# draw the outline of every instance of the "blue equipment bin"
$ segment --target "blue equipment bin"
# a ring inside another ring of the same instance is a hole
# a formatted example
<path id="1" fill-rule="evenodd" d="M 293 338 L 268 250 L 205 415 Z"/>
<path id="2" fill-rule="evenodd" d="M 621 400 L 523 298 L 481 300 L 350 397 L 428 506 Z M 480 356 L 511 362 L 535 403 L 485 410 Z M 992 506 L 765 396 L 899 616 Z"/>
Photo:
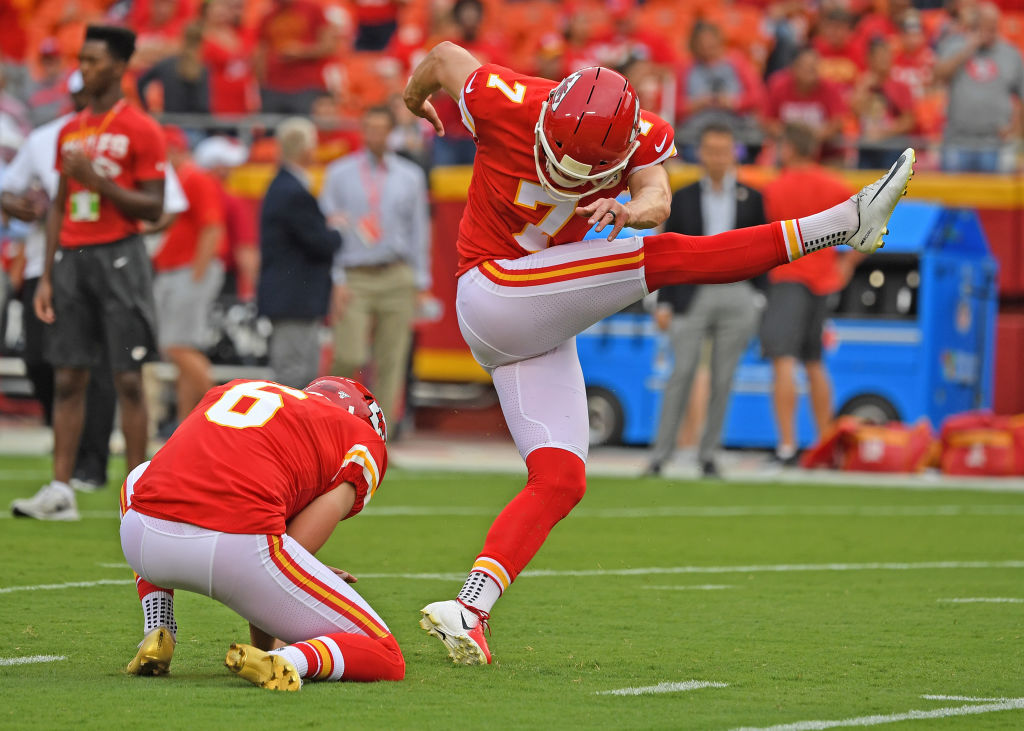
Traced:
<path id="1" fill-rule="evenodd" d="M 895 209 L 885 247 L 861 263 L 850 284 L 837 296 L 835 313 L 826 326 L 824 360 L 831 377 L 835 413 L 854 413 L 876 421 L 895 420 L 911 422 L 925 416 L 936 426 L 948 415 L 966 410 L 991 407 L 997 296 L 997 269 L 974 210 L 947 209 L 933 204 L 904 201 Z M 598 323 L 576 338 L 591 405 L 593 442 L 621 441 L 628 444 L 649 444 L 655 436 L 663 388 L 672 366 L 667 337 L 656 330 L 648 314 L 622 313 Z M 728 447 L 774 447 L 776 432 L 771 398 L 772 368 L 761 356 L 756 337 L 738 365 L 722 441 Z M 802 370 L 798 369 L 798 438 L 802 447 L 817 440 Z"/>

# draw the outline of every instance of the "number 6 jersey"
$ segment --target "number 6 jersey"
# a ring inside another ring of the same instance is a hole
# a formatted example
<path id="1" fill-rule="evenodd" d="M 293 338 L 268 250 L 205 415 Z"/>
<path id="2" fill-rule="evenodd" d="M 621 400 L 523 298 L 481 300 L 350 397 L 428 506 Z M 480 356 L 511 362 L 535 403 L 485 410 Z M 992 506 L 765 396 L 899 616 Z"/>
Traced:
<path id="1" fill-rule="evenodd" d="M 367 423 L 319 395 L 264 381 L 236 380 L 210 390 L 159 451 L 135 484 L 130 507 L 145 515 L 235 534 L 284 534 L 287 521 L 319 496 L 347 481 L 356 487 L 357 497 L 348 518 L 358 513 L 374 494 L 386 471 L 387 455 L 383 440 Z"/>
<path id="2" fill-rule="evenodd" d="M 498 65 L 484 64 L 470 74 L 458 99 L 463 122 L 474 136 L 477 148 L 466 208 L 461 221 L 457 244 L 460 257 L 458 275 L 489 259 L 515 259 L 551 246 L 582 240 L 590 227 L 587 218 L 575 214 L 575 208 L 602 198 L 613 198 L 626 189 L 630 173 L 661 163 L 675 155 L 673 129 L 666 121 L 648 111 L 641 111 L 639 146 L 617 183 L 576 201 L 566 201 L 550 197 L 539 183 L 534 159 L 535 131 L 542 105 L 558 82 L 524 75 Z"/>

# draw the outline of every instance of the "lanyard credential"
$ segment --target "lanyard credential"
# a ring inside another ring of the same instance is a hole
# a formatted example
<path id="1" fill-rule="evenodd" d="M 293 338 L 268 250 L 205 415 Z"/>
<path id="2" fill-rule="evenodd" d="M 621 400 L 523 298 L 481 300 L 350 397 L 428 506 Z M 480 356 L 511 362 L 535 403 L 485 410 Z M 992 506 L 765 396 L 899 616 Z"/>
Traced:
<path id="1" fill-rule="evenodd" d="M 125 99 L 121 99 L 107 112 L 97 128 L 87 137 L 83 138 L 81 145 L 84 153 L 90 158 L 94 159 L 99 139 L 120 112 L 126 105 Z M 78 114 L 78 130 L 81 134 L 85 124 L 86 109 Z"/>

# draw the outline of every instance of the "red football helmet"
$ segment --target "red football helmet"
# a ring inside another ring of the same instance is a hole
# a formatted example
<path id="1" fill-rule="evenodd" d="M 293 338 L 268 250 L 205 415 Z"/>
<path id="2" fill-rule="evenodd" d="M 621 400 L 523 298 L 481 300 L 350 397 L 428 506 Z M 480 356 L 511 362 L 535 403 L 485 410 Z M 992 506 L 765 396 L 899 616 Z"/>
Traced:
<path id="1" fill-rule="evenodd" d="M 387 442 L 387 426 L 383 412 L 372 393 L 357 381 L 343 377 L 325 376 L 313 381 L 303 390 L 308 393 L 314 393 L 325 398 L 366 422 Z"/>
<path id="2" fill-rule="evenodd" d="M 551 92 L 543 104 L 535 130 L 536 140 L 534 155 L 539 181 L 546 191 L 555 198 L 575 200 L 615 184 L 638 147 L 640 108 L 637 96 L 629 81 L 613 70 L 601 67 L 589 67 L 576 72 L 562 80 Z"/>

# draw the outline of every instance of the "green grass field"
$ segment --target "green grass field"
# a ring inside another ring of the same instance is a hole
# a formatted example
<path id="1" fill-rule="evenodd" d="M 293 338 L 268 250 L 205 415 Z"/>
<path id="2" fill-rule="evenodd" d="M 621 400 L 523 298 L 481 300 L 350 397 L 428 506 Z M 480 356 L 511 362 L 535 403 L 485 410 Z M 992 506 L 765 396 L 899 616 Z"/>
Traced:
<path id="1" fill-rule="evenodd" d="M 138 678 L 121 674 L 141 635 L 141 611 L 119 546 L 115 488 L 79 497 L 84 520 L 69 525 L 0 519 L 0 727 L 353 728 L 733 728 L 829 720 L 860 724 L 904 718 L 911 711 L 926 711 L 925 720 L 903 721 L 904 727 L 978 729 L 1024 727 L 1024 494 L 775 485 L 710 484 L 592 477 L 586 500 L 554 532 L 529 569 L 495 608 L 491 646 L 496 662 L 485 668 L 453 667 L 438 642 L 417 628 L 420 606 L 456 593 L 495 513 L 521 486 L 516 476 L 415 473 L 395 469 L 365 514 L 340 526 L 320 557 L 361 577 L 357 587 L 392 627 L 407 659 L 407 679 L 399 684 L 308 684 L 297 694 L 261 692 L 221 666 L 228 643 L 247 637 L 245 621 L 208 598 L 178 592 L 179 642 L 170 677 Z M 0 458 L 0 503 L 31 493 L 47 478 L 49 461 L 41 458 Z M 723 685 L 635 696 L 606 693 L 691 680 Z M 42 655 L 67 659 L 16 665 L 4 661 Z M 1016 602 L 948 601 L 997 598 Z"/>

